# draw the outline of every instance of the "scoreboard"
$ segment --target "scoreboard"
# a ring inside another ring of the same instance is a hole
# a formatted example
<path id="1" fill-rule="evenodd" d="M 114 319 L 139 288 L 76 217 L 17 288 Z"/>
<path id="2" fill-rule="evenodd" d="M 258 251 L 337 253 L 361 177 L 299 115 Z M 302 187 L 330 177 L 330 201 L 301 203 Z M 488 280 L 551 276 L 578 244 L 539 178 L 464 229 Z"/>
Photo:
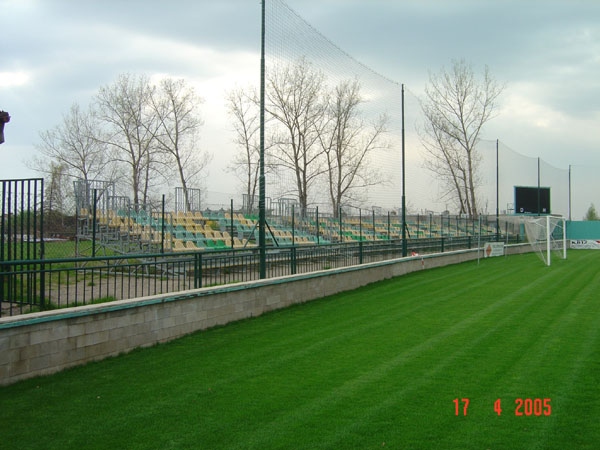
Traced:
<path id="1" fill-rule="evenodd" d="M 514 202 L 516 214 L 551 214 L 551 204 L 550 187 L 537 187 L 515 186 L 515 202 Z"/>

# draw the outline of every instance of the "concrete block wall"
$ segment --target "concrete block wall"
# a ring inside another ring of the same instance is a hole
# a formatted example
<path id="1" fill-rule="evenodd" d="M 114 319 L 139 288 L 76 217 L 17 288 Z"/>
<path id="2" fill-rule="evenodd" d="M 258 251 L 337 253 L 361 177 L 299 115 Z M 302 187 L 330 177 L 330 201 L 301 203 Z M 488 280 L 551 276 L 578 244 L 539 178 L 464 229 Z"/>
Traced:
<path id="1" fill-rule="evenodd" d="M 213 288 L 207 288 L 87 306 L 0 318 L 0 385 L 6 385 L 26 378 L 54 373 L 63 369 L 127 352 L 134 349 L 168 341 L 196 331 L 259 315 L 266 312 L 360 287 L 378 281 L 420 270 L 473 260 L 478 257 L 476 249 L 400 259 L 307 274 L 290 276 Z M 527 252 L 530 246 L 512 248 L 510 253 Z"/>

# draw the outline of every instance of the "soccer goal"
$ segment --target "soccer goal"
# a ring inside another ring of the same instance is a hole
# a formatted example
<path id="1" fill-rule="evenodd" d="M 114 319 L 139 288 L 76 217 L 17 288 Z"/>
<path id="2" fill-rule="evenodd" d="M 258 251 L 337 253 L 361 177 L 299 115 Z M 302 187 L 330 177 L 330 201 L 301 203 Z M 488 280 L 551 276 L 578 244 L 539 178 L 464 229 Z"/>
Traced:
<path id="1" fill-rule="evenodd" d="M 523 217 L 523 222 L 527 239 L 529 243 L 542 260 L 547 266 L 551 266 L 552 256 L 553 252 L 557 258 L 567 259 L 566 219 L 563 217 L 547 215 L 548 216 L 533 216 Z"/>

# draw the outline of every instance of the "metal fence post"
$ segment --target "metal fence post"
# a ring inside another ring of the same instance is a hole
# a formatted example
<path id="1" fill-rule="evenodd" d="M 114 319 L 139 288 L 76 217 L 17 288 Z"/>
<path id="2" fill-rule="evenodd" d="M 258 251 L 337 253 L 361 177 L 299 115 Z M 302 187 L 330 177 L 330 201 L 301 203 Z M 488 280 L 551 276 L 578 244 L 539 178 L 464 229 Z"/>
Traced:
<path id="1" fill-rule="evenodd" d="M 93 197 L 92 220 L 92 227 L 93 225 L 92 234 L 92 257 L 96 257 L 96 238 L 97 216 L 97 189 L 93 189 Z"/>
<path id="2" fill-rule="evenodd" d="M 343 232 L 342 212 L 342 209 L 340 205 L 339 208 L 338 216 L 339 228 L 339 242 L 341 243 L 345 241 L 344 239 Z"/>
<path id="3" fill-rule="evenodd" d="M 39 301 L 41 310 L 45 309 L 46 299 L 46 273 L 44 261 L 45 257 L 45 241 L 44 218 L 44 179 L 39 180 L 41 184 L 40 209 L 39 207 L 40 217 L 39 231 L 40 233 L 40 251 L 39 258 L 42 262 L 40 267 L 41 271 L 40 276 L 40 286 Z M 34 205 L 34 230 L 37 222 L 37 200 Z M 38 180 L 34 180 L 34 197 L 37 197 L 38 189 Z M 28 189 L 30 193 L 32 190 Z"/>
<path id="4" fill-rule="evenodd" d="M 295 238 L 295 211 L 294 204 L 292 204 L 291 207 L 291 224 L 292 232 L 291 230 L 292 236 L 292 244 L 294 247 L 296 243 Z"/>
<path id="5" fill-rule="evenodd" d="M 230 199 L 230 246 L 232 250 L 234 247 L 234 203 L 233 199 Z"/>
<path id="6" fill-rule="evenodd" d="M 316 210 L 316 225 L 317 241 L 317 245 L 320 245 L 320 236 L 319 213 L 319 209 L 317 205 Z"/>
<path id="7" fill-rule="evenodd" d="M 295 211 L 294 204 L 292 204 L 291 207 L 291 213 L 292 215 L 291 220 L 292 234 L 291 259 L 291 274 L 294 275 L 296 274 L 296 253 L 295 230 Z"/>
<path id="8" fill-rule="evenodd" d="M 201 288 L 202 286 L 202 254 L 199 252 L 195 252 L 194 257 L 194 288 Z"/>
<path id="9" fill-rule="evenodd" d="M 163 253 L 165 252 L 165 230 L 166 228 L 165 223 L 166 211 L 165 196 L 163 193 L 162 197 L 161 210 L 160 235 L 161 237 L 160 252 Z"/>
<path id="10" fill-rule="evenodd" d="M 388 210 L 387 217 L 387 225 L 388 237 L 388 241 L 391 241 L 391 224 L 390 217 L 390 213 Z"/>
<path id="11" fill-rule="evenodd" d="M 375 211 L 373 208 L 372 212 L 372 216 L 373 230 L 373 239 L 375 239 L 376 233 L 375 228 L 376 230 L 375 219 Z"/>
<path id="12" fill-rule="evenodd" d="M 359 264 L 363 264 L 363 243 L 362 224 L 362 211 L 359 207 Z"/>

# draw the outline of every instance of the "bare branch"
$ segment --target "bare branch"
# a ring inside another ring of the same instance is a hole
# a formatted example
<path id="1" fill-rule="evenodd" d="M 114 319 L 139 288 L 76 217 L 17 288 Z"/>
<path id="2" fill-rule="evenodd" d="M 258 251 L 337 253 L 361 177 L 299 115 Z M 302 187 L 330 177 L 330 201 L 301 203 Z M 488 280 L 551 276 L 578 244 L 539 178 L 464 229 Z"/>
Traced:
<path id="1" fill-rule="evenodd" d="M 481 80 L 477 80 L 471 66 L 462 60 L 454 61 L 450 71 L 443 70 L 437 75 L 430 74 L 430 81 L 425 90 L 425 99 L 422 105 L 426 123 L 422 140 L 430 158 L 426 166 L 442 179 L 447 188 L 454 191 L 453 197 L 457 200 L 457 205 L 461 213 L 466 213 L 473 217 L 478 215 L 477 189 L 481 180 L 478 171 L 481 158 L 476 149 L 483 126 L 494 117 L 497 100 L 504 88 L 494 81 L 486 67 Z"/>
<path id="2" fill-rule="evenodd" d="M 286 66 L 270 74 L 267 80 L 267 93 L 266 110 L 278 125 L 281 131 L 275 133 L 275 141 L 279 143 L 273 148 L 272 156 L 283 166 L 292 170 L 295 176 L 299 201 L 302 214 L 306 212 L 308 204 L 308 192 L 313 182 L 323 173 L 322 161 L 322 150 L 318 144 L 320 127 L 324 124 L 327 100 L 324 94 L 324 75 L 314 69 L 305 59 L 301 59 L 297 62 Z"/>

